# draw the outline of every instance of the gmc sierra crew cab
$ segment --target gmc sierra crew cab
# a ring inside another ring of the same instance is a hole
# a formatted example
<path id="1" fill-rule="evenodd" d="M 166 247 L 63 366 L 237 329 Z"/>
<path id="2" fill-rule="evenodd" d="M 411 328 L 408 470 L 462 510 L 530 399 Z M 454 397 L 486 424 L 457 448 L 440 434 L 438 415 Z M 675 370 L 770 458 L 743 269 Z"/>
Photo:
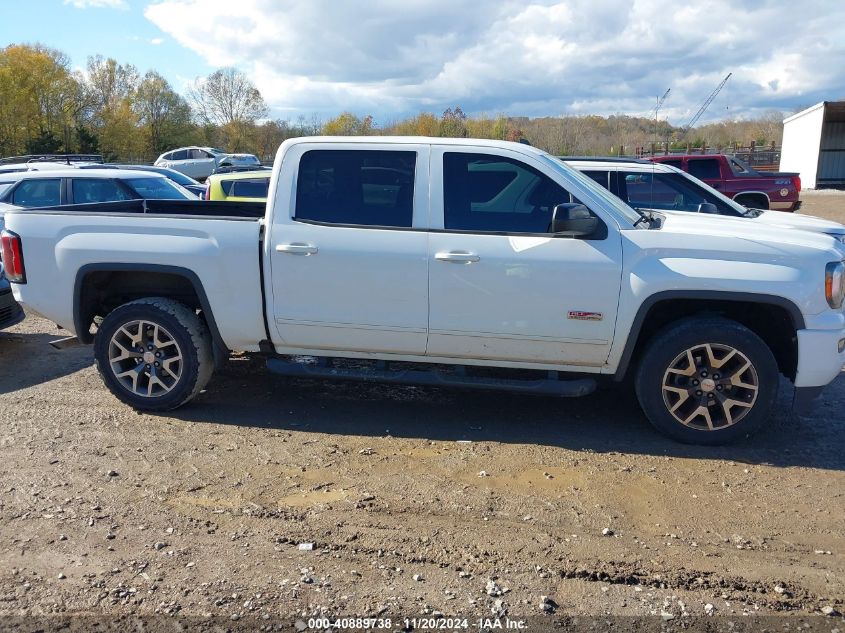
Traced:
<path id="1" fill-rule="evenodd" d="M 767 423 L 782 374 L 793 382 L 800 402 L 814 397 L 839 374 L 845 360 L 845 249 L 829 235 L 748 224 L 720 216 L 636 211 L 589 178 L 535 147 L 500 141 L 404 137 L 310 138 L 288 139 L 277 152 L 266 209 L 191 201 L 140 201 L 8 212 L 2 237 L 3 260 L 16 297 L 24 306 L 72 331 L 83 343 L 93 343 L 96 365 L 107 387 L 121 400 L 140 410 L 170 410 L 195 398 L 229 350 L 264 353 L 269 369 L 289 375 L 499 388 L 569 396 L 589 394 L 603 376 L 620 382 L 630 375 L 643 410 L 655 427 L 679 441 L 717 444 L 745 436 Z"/>

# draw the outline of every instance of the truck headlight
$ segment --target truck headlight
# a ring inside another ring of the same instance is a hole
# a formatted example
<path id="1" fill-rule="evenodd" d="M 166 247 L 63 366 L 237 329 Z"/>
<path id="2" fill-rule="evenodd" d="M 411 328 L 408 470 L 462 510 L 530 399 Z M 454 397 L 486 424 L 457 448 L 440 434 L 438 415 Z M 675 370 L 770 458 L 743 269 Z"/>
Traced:
<path id="1" fill-rule="evenodd" d="M 842 305 L 845 298 L 845 264 L 841 262 L 832 262 L 827 264 L 825 274 L 825 293 L 828 304 L 834 309 L 839 309 Z"/>

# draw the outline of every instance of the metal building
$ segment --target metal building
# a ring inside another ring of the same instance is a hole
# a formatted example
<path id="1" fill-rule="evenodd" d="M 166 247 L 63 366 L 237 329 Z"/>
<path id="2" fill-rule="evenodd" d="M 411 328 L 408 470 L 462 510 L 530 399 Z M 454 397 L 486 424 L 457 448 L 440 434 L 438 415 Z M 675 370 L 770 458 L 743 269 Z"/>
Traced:
<path id="1" fill-rule="evenodd" d="M 845 101 L 824 101 L 784 119 L 783 139 L 779 171 L 796 172 L 800 173 L 803 188 L 845 187 Z"/>

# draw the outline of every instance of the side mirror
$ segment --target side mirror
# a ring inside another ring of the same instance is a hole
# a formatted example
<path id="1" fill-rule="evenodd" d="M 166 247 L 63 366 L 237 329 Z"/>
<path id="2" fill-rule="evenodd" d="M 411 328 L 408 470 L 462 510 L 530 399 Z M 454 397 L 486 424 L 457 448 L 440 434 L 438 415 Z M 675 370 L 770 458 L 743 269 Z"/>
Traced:
<path id="1" fill-rule="evenodd" d="M 716 206 L 711 203 L 706 202 L 699 204 L 698 209 L 698 213 L 718 214 L 718 210 Z"/>
<path id="2" fill-rule="evenodd" d="M 562 234 L 566 234 L 576 237 L 586 236 L 595 232 L 599 225 L 599 221 L 583 204 L 573 203 L 555 205 L 553 212 L 551 223 L 549 229 L 549 233 Z"/>

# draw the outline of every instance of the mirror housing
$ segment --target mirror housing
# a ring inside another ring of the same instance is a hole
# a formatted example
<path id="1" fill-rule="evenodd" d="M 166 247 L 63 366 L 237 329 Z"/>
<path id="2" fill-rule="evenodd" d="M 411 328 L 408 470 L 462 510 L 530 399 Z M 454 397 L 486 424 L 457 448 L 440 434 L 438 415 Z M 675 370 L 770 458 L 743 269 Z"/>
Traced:
<path id="1" fill-rule="evenodd" d="M 718 214 L 718 208 L 713 204 L 708 202 L 704 202 L 699 204 L 698 209 L 698 213 Z"/>
<path id="2" fill-rule="evenodd" d="M 556 234 L 565 234 L 575 237 L 581 237 L 593 234 L 597 229 L 599 225 L 599 220 L 583 204 L 573 203 L 567 203 L 554 206 L 549 232 Z"/>

